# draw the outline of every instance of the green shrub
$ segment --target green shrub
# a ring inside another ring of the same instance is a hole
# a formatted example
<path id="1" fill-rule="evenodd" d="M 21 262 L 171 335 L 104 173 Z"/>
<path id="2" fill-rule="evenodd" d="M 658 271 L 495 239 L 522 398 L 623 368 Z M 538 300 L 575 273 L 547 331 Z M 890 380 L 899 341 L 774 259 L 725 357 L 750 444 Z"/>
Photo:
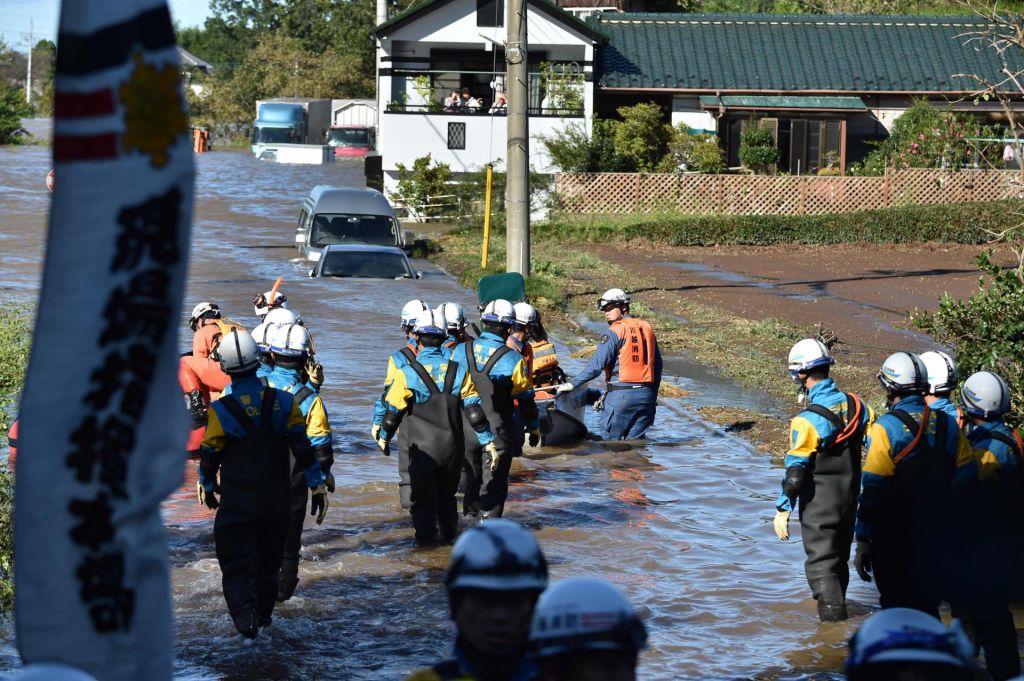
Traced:
<path id="1" fill-rule="evenodd" d="M 668 152 L 659 165 L 658 172 L 676 172 L 682 170 L 688 170 L 708 174 L 722 173 L 726 167 L 725 152 L 718 143 L 716 135 L 691 133 L 684 123 L 673 128 L 668 144 Z"/>
<path id="2" fill-rule="evenodd" d="M 26 104 L 23 90 L 17 86 L 6 83 L 0 83 L 0 144 L 11 144 L 19 142 L 21 137 L 27 134 L 21 126 L 21 118 L 33 114 L 30 106 Z"/>
<path id="3" fill-rule="evenodd" d="M 654 171 L 666 153 L 672 127 L 664 123 L 664 115 L 660 106 L 652 102 L 620 107 L 616 110 L 623 120 L 614 127 L 614 146 L 616 154 L 630 162 L 634 170 L 645 172 Z"/>
<path id="4" fill-rule="evenodd" d="M 973 244 L 988 243 L 990 236 L 987 230 L 1001 233 L 1021 220 L 1016 214 L 1020 202 L 1008 200 L 994 202 L 900 207 L 854 213 L 807 216 L 730 215 L 685 215 L 674 213 L 622 216 L 599 216 L 583 219 L 560 218 L 533 226 L 536 236 L 603 241 L 642 238 L 674 246 L 742 245 L 765 245 L 791 243 L 822 245 L 855 242 L 891 243 L 938 242 Z"/>
<path id="5" fill-rule="evenodd" d="M 758 124 L 749 126 L 742 134 L 739 150 L 739 161 L 746 167 L 756 173 L 766 173 L 779 159 L 779 151 L 773 134 L 771 130 Z"/>
<path id="6" fill-rule="evenodd" d="M 615 127 L 619 122 L 611 120 L 594 118 L 591 124 L 591 135 L 587 134 L 585 127 L 579 123 L 572 123 L 548 136 L 539 137 L 554 165 L 563 172 L 618 172 L 632 170 L 628 162 L 616 153 L 614 142 Z"/>
<path id="7" fill-rule="evenodd" d="M 916 311 L 910 315 L 912 323 L 940 342 L 954 347 L 962 379 L 977 371 L 988 370 L 999 374 L 1007 382 L 1011 392 L 1011 412 L 1005 419 L 1015 427 L 1024 426 L 1024 273 L 1019 269 L 1006 269 L 992 262 L 990 253 L 986 252 L 977 257 L 978 267 L 985 276 L 979 280 L 979 289 L 966 300 L 953 299 L 947 292 L 939 301 L 939 309 L 934 313 Z"/>
<path id="8" fill-rule="evenodd" d="M 23 385 L 31 341 L 31 317 L 27 307 L 6 302 L 0 306 L 0 343 L 6 348 L 5 361 L 0 364 L 0 439 L 5 441 Z M 10 611 L 13 607 L 13 527 L 14 479 L 4 465 L 0 470 L 0 611 Z"/>
<path id="9" fill-rule="evenodd" d="M 400 163 L 395 164 L 399 175 L 397 191 L 391 194 L 390 199 L 394 201 L 400 200 L 404 203 L 418 205 L 431 203 L 430 198 L 439 196 L 451 194 L 448 184 L 452 176 L 450 168 L 447 164 L 433 162 L 430 153 L 415 160 L 411 169 Z"/>

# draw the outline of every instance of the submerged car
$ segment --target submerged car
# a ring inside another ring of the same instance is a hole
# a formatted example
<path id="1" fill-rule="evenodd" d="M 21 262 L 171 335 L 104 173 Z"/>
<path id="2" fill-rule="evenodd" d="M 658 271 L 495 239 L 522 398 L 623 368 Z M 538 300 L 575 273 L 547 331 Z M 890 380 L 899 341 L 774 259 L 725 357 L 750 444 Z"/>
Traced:
<path id="1" fill-rule="evenodd" d="M 420 278 L 422 274 L 414 270 L 408 258 L 400 248 L 388 246 L 379 246 L 356 244 L 332 244 L 324 247 L 316 264 L 309 272 L 309 277 L 351 277 L 387 279 Z"/>
<path id="2" fill-rule="evenodd" d="M 295 236 L 296 246 L 302 251 L 305 258 L 311 261 L 318 260 L 320 249 L 331 244 L 357 243 L 405 248 L 407 234 L 402 230 L 390 204 L 383 194 L 373 189 L 365 189 L 320 185 L 315 187 L 306 198 L 301 209 Z"/>

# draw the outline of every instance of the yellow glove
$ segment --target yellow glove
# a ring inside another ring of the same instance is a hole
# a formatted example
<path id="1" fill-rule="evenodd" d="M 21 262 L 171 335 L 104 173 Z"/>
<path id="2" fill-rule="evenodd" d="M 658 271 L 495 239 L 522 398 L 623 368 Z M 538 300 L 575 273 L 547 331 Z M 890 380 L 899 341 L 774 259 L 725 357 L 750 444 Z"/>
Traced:
<path id="1" fill-rule="evenodd" d="M 310 489 L 311 498 L 310 515 L 316 517 L 316 524 L 322 524 L 324 518 L 330 505 L 328 495 L 324 485 L 320 485 Z"/>
<path id="2" fill-rule="evenodd" d="M 495 443 L 493 441 L 484 446 L 484 452 L 485 456 L 489 457 L 489 467 L 492 473 L 497 470 L 499 462 L 499 457 Z"/>
<path id="3" fill-rule="evenodd" d="M 791 515 L 790 511 L 777 510 L 777 512 L 774 518 L 774 527 L 777 537 L 782 541 L 788 541 L 790 538 L 788 527 L 788 523 Z"/>
<path id="4" fill-rule="evenodd" d="M 305 367 L 306 372 L 310 382 L 319 388 L 324 382 L 324 373 L 322 365 L 314 359 L 309 359 Z"/>

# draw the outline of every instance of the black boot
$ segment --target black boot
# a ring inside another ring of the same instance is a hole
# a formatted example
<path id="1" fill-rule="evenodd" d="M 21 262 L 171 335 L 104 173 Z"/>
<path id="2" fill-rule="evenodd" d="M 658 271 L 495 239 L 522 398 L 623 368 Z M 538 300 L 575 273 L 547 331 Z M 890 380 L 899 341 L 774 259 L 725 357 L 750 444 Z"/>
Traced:
<path id="1" fill-rule="evenodd" d="M 284 602 L 290 599 L 293 595 L 299 581 L 298 579 L 287 579 L 281 578 L 278 585 L 276 598 L 277 602 Z"/>
<path id="2" fill-rule="evenodd" d="M 256 612 L 251 608 L 244 608 L 246 609 L 231 613 L 236 628 L 243 637 L 251 639 L 256 639 L 258 632 L 259 624 Z"/>
<path id="3" fill-rule="evenodd" d="M 816 599 L 819 618 L 821 622 L 833 622 L 844 621 L 848 618 L 848 614 L 845 599 L 845 595 L 838 577 L 830 576 L 816 581 L 811 586 Z"/>
<path id="4" fill-rule="evenodd" d="M 192 419 L 193 429 L 208 425 L 208 408 L 203 399 L 201 391 L 197 390 L 193 390 L 185 395 L 186 399 L 187 408 Z"/>

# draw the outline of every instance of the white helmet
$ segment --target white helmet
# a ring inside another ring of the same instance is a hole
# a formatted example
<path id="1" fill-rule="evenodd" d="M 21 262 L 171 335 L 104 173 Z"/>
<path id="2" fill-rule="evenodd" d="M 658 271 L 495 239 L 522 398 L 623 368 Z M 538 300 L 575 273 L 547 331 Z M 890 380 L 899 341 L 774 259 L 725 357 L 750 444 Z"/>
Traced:
<path id="1" fill-rule="evenodd" d="M 602 311 L 611 306 L 628 306 L 630 303 L 630 297 L 624 290 L 617 288 L 613 288 L 606 291 L 599 300 L 597 304 L 598 310 Z"/>
<path id="2" fill-rule="evenodd" d="M 413 331 L 416 335 L 437 336 L 443 338 L 447 336 L 447 326 L 444 314 L 439 310 L 428 310 L 421 313 L 416 320 Z"/>
<path id="3" fill-rule="evenodd" d="M 490 302 L 485 306 L 481 316 L 481 321 L 486 322 L 498 323 L 508 326 L 513 324 L 515 317 L 515 313 L 513 305 L 509 301 L 502 299 L 497 299 Z"/>
<path id="4" fill-rule="evenodd" d="M 826 345 L 817 339 L 809 338 L 798 341 L 789 351 L 788 360 L 788 369 L 791 373 L 806 372 L 816 368 L 831 366 L 834 362 L 831 352 Z"/>
<path id="5" fill-rule="evenodd" d="M 291 357 L 300 357 L 308 354 L 310 346 L 310 335 L 306 328 L 297 324 L 275 326 L 269 335 L 270 345 L 270 350 L 276 354 Z"/>
<path id="6" fill-rule="evenodd" d="M 188 324 L 194 332 L 197 328 L 199 320 L 205 317 L 216 319 L 221 317 L 219 306 L 216 304 L 208 302 L 201 302 L 193 308 Z"/>
<path id="7" fill-rule="evenodd" d="M 928 351 L 918 355 L 926 369 L 928 386 L 927 392 L 931 394 L 947 393 L 951 392 L 959 380 L 959 374 L 955 363 L 949 354 L 941 351 Z"/>
<path id="8" fill-rule="evenodd" d="M 1010 393 L 1006 382 L 997 374 L 985 371 L 975 373 L 968 377 L 960 391 L 960 402 L 965 412 L 972 416 L 987 419 L 997 418 L 1008 412 L 1010 408 Z"/>
<path id="9" fill-rule="evenodd" d="M 217 352 L 220 363 L 224 371 L 229 374 L 244 372 L 259 366 L 259 352 L 256 342 L 249 333 L 243 330 L 235 329 L 223 336 L 218 346 Z"/>
<path id="10" fill-rule="evenodd" d="M 897 352 L 892 354 L 884 361 L 880 371 L 877 375 L 880 384 L 886 391 L 898 394 L 925 393 L 928 386 L 927 369 L 917 354 L 906 352 Z"/>
<path id="11" fill-rule="evenodd" d="M 536 309 L 531 305 L 524 302 L 514 304 L 514 324 L 518 326 L 525 326 L 537 323 L 539 317 Z"/>
<path id="12" fill-rule="evenodd" d="M 865 666 L 889 663 L 913 663 L 945 665 L 962 669 L 968 669 L 974 656 L 974 646 L 963 630 L 959 620 L 954 620 L 948 630 L 939 620 L 921 611 L 907 608 L 889 608 L 870 616 L 851 639 L 846 664 L 847 676 L 851 678 Z"/>
<path id="13" fill-rule="evenodd" d="M 253 329 L 251 334 L 259 349 L 264 352 L 269 351 L 271 338 L 271 331 L 277 327 L 267 323 L 263 322 Z"/>
<path id="14" fill-rule="evenodd" d="M 299 323 L 299 319 L 295 313 L 285 308 L 274 308 L 268 312 L 264 320 L 265 323 L 273 326 L 284 326 Z"/>
<path id="15" fill-rule="evenodd" d="M 273 309 L 280 307 L 287 307 L 287 298 L 281 292 L 275 291 L 267 291 L 261 296 L 264 302 L 263 306 L 254 305 L 254 310 L 256 315 L 261 318 L 268 314 Z"/>
<path id="16" fill-rule="evenodd" d="M 408 301 L 402 308 L 401 317 L 402 328 L 410 328 L 414 326 L 421 313 L 430 309 L 426 302 L 417 299 Z"/>
<path id="17" fill-rule="evenodd" d="M 447 302 L 436 308 L 445 316 L 448 332 L 458 332 L 465 328 L 466 324 L 463 306 L 460 304 L 452 302 Z"/>
<path id="18" fill-rule="evenodd" d="M 95 677 L 81 670 L 61 664 L 53 663 L 40 663 L 27 665 L 22 671 L 12 678 L 18 681 L 96 681 Z"/>
<path id="19" fill-rule="evenodd" d="M 498 591 L 529 590 L 542 591 L 547 585 L 547 563 L 536 540 L 530 531 L 515 522 L 505 519 L 493 519 L 484 521 L 463 533 L 453 548 L 445 578 L 448 590 L 475 589 Z"/>
<path id="20" fill-rule="evenodd" d="M 588 650 L 618 650 L 636 653 L 645 646 L 647 637 L 644 625 L 636 615 L 629 601 L 616 587 L 604 580 L 591 577 L 573 577 L 553 585 L 541 595 L 534 612 L 530 635 L 530 644 L 537 657 L 541 658 Z"/>

